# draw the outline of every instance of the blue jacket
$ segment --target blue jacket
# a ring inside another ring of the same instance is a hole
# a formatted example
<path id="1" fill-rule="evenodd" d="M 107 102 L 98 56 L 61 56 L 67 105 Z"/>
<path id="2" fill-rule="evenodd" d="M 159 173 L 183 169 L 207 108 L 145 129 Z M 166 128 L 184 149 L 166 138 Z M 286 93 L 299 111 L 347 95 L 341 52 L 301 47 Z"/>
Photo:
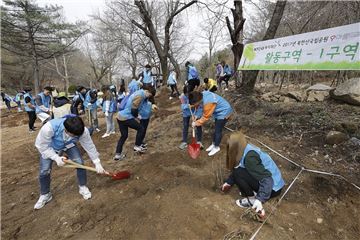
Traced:
<path id="1" fill-rule="evenodd" d="M 195 66 L 191 65 L 189 65 L 188 68 L 187 76 L 188 76 L 187 80 L 196 79 L 198 79 L 199 78 L 197 70 Z"/>
<path id="2" fill-rule="evenodd" d="M 140 89 L 139 83 L 134 79 L 129 83 L 128 87 L 129 91 L 129 94 L 131 94 L 135 92 Z"/>
<path id="3" fill-rule="evenodd" d="M 44 93 L 42 92 L 37 95 L 40 96 L 42 102 L 42 106 L 43 105 L 45 106 L 43 107 L 50 108 L 50 104 L 51 98 L 52 97 L 44 95 Z M 36 113 L 44 112 L 40 109 L 39 105 L 40 107 L 41 105 L 36 104 L 36 105 Z"/>
<path id="4" fill-rule="evenodd" d="M 142 78 L 143 83 L 147 84 L 151 83 L 152 85 L 153 81 L 152 72 L 150 71 L 146 72 L 148 71 L 143 71 L 143 80 Z"/>
<path id="5" fill-rule="evenodd" d="M 171 72 L 169 75 L 167 82 L 168 85 L 175 85 L 177 83 L 175 78 L 174 77 L 174 72 Z"/>
<path id="6" fill-rule="evenodd" d="M 239 162 L 239 164 L 236 168 L 240 167 L 245 168 L 244 161 L 246 154 L 250 151 L 254 151 L 259 154 L 262 163 L 265 169 L 266 169 L 272 174 L 272 178 L 274 183 L 272 188 L 275 192 L 276 191 L 280 190 L 285 184 L 280 171 L 276 164 L 275 163 L 269 155 L 265 152 L 264 152 L 259 148 L 248 143 L 244 150 L 244 153 Z"/>
<path id="7" fill-rule="evenodd" d="M 203 103 L 204 107 L 206 104 L 212 103 L 216 103 L 216 107 L 214 113 L 213 112 L 213 117 L 216 119 L 224 119 L 230 115 L 233 111 L 233 110 L 231 106 L 225 99 L 218 95 L 209 91 L 204 91 L 202 92 L 203 96 Z"/>
<path id="8" fill-rule="evenodd" d="M 111 96 L 110 99 L 107 99 L 103 101 L 102 107 L 102 111 L 105 112 L 106 112 L 107 108 L 109 113 L 113 113 L 117 111 L 117 102 L 115 97 Z"/>
<path id="9" fill-rule="evenodd" d="M 139 114 L 141 117 L 141 119 L 150 119 L 152 111 L 152 103 L 146 99 L 147 100 L 144 100 L 139 109 Z"/>
<path id="10" fill-rule="evenodd" d="M 118 116 L 119 119 L 123 119 L 127 120 L 135 118 L 134 117 L 131 112 L 133 105 L 134 98 L 138 98 L 140 97 L 141 99 L 139 107 L 142 105 L 146 98 L 144 90 L 140 89 L 132 94 L 127 101 L 124 109 L 119 111 Z"/>
<path id="11" fill-rule="evenodd" d="M 66 118 L 61 118 L 59 119 L 55 119 L 50 121 L 50 123 L 52 127 L 54 132 L 54 136 L 52 138 L 51 146 L 55 151 L 59 151 L 65 149 L 68 144 L 74 144 L 79 141 L 79 137 L 72 137 L 66 140 L 64 140 L 64 131 L 65 127 L 64 126 L 64 120 L 65 122 Z"/>
<path id="12" fill-rule="evenodd" d="M 31 103 L 34 107 L 35 105 L 35 101 L 30 92 L 28 92 L 24 94 L 24 99 L 23 99 L 26 113 L 27 112 L 31 112 L 36 110 L 31 108 L 30 108 L 25 101 L 26 98 L 29 97 L 30 97 L 31 101 Z"/>
<path id="13" fill-rule="evenodd" d="M 86 94 L 83 104 L 84 104 L 84 108 L 86 109 L 95 110 L 97 109 L 97 101 L 91 98 L 90 93 L 93 90 L 89 90 Z M 89 109 L 88 104 L 91 103 L 92 103 L 91 107 Z"/>

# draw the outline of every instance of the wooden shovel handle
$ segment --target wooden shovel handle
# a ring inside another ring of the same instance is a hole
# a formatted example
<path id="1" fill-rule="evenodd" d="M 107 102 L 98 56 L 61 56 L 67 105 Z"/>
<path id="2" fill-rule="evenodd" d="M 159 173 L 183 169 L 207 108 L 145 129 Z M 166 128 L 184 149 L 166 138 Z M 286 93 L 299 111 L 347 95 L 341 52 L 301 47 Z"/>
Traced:
<path id="1" fill-rule="evenodd" d="M 97 172 L 95 168 L 87 166 L 82 165 L 75 162 L 71 160 L 68 159 L 63 161 L 68 164 L 70 165 L 65 165 L 65 167 L 78 168 L 85 169 L 90 171 Z"/>

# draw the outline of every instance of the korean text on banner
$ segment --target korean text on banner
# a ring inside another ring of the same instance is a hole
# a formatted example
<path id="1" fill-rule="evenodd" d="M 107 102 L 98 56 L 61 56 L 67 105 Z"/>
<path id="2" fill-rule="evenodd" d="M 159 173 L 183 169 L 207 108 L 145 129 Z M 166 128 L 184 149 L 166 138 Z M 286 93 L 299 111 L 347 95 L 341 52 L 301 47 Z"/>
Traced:
<path id="1" fill-rule="evenodd" d="M 359 52 L 360 32 L 360 23 L 353 24 L 306 33 L 254 43 L 246 44 L 242 55 L 238 70 L 360 70 L 360 56 Z"/>

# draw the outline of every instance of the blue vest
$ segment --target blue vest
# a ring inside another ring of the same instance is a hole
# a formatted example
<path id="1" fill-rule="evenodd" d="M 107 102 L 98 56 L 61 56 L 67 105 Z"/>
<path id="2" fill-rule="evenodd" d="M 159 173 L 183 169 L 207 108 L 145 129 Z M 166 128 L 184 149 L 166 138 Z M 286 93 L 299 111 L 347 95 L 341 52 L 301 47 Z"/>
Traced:
<path id="1" fill-rule="evenodd" d="M 145 91 L 141 89 L 131 95 L 126 103 L 125 107 L 122 111 L 121 109 L 118 114 L 120 118 L 125 118 L 126 120 L 133 119 L 134 117 L 131 113 L 131 109 L 133 101 L 133 100 L 135 97 L 140 95 L 142 99 L 142 100 L 139 106 L 141 106 L 146 97 L 145 95 Z"/>
<path id="2" fill-rule="evenodd" d="M 65 141 L 64 138 L 64 132 L 65 128 L 64 125 L 64 121 L 67 119 L 65 118 L 61 118 L 59 119 L 55 119 L 50 121 L 51 126 L 53 130 L 54 134 L 52 138 L 51 146 L 54 150 L 59 151 L 65 149 L 67 145 L 72 143 L 74 144 L 79 141 L 79 137 L 72 137 L 69 139 Z"/>
<path id="3" fill-rule="evenodd" d="M 213 117 L 216 119 L 225 119 L 225 117 L 229 116 L 233 111 L 233 110 L 230 105 L 225 99 L 218 95 L 209 91 L 204 91 L 202 92 L 203 96 L 203 105 L 205 105 L 208 103 L 216 103 L 216 107 L 214 113 L 213 112 Z"/>
<path id="4" fill-rule="evenodd" d="M 254 151 L 259 154 L 262 164 L 266 170 L 267 169 L 272 175 L 272 177 L 274 184 L 272 188 L 275 192 L 281 189 L 285 184 L 285 183 L 282 177 L 281 173 L 276 164 L 269 155 L 265 152 L 264 152 L 259 148 L 248 143 L 244 150 L 244 153 L 240 160 L 239 164 L 236 168 L 240 167 L 245 168 L 244 161 L 246 154 L 250 151 Z"/>
<path id="5" fill-rule="evenodd" d="M 91 97 L 90 94 L 91 90 L 89 90 L 86 94 L 83 104 L 84 104 L 84 108 L 87 109 L 93 110 L 97 109 L 97 101 L 96 101 L 93 103 L 92 104 L 90 108 L 89 109 L 88 105 L 91 101 Z"/>
<path id="6" fill-rule="evenodd" d="M 152 103 L 147 100 L 144 100 L 139 109 L 139 115 L 140 115 L 142 119 L 150 119 L 150 118 L 152 111 Z"/>
<path id="7" fill-rule="evenodd" d="M 111 113 L 113 113 L 117 111 L 117 103 L 115 98 L 113 97 L 110 98 L 112 99 L 104 101 L 102 105 L 102 111 L 105 112 L 106 112 L 106 104 L 104 103 L 109 102 L 110 102 L 109 111 Z"/>
<path id="8" fill-rule="evenodd" d="M 187 96 L 186 95 L 182 95 L 181 98 L 182 101 L 181 106 L 183 117 L 187 117 L 191 116 L 189 105 L 189 100 Z"/>
<path id="9" fill-rule="evenodd" d="M 188 80 L 194 79 L 198 79 L 199 76 L 198 75 L 197 68 L 196 70 L 195 66 L 191 66 L 191 64 L 188 68 Z"/>
<path id="10" fill-rule="evenodd" d="M 153 82 L 153 80 L 151 74 L 152 74 L 150 70 L 149 72 L 143 71 L 143 83 L 144 83 L 148 84 Z"/>
<path id="11" fill-rule="evenodd" d="M 43 92 L 42 92 L 37 95 L 41 97 L 42 105 L 44 105 L 44 107 L 49 108 L 50 106 L 51 97 L 49 96 L 45 96 Z M 36 103 L 36 113 L 38 113 L 43 112 Z"/>
<path id="12" fill-rule="evenodd" d="M 131 94 L 135 92 L 140 89 L 139 83 L 135 80 L 134 79 L 129 83 L 128 87 L 129 91 L 129 94 Z"/>
<path id="13" fill-rule="evenodd" d="M 35 106 L 35 101 L 32 96 L 30 92 L 28 92 L 24 94 L 24 100 L 23 98 L 25 109 L 26 112 L 30 112 L 35 111 L 35 110 L 29 107 L 28 106 L 26 102 L 25 103 L 25 98 L 28 97 L 30 97 L 31 101 L 30 101 L 33 106 Z"/>
<path id="14" fill-rule="evenodd" d="M 176 84 L 176 80 L 174 79 L 174 75 L 172 71 L 169 75 L 167 82 L 168 85 L 175 85 Z"/>

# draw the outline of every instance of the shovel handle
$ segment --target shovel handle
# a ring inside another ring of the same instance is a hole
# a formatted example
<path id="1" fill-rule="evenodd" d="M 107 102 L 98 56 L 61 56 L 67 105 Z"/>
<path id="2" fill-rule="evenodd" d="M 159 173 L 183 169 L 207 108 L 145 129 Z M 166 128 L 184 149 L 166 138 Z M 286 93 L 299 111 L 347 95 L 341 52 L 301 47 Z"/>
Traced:
<path id="1" fill-rule="evenodd" d="M 91 167 L 82 165 L 75 162 L 69 159 L 63 161 L 68 164 L 70 165 L 66 165 L 63 167 L 75 168 L 79 168 L 95 172 L 97 172 L 96 168 Z M 110 176 L 111 176 L 113 175 L 107 172 L 106 172 L 103 174 Z"/>
<path id="2" fill-rule="evenodd" d="M 192 128 L 192 137 L 195 138 L 195 128 Z"/>

